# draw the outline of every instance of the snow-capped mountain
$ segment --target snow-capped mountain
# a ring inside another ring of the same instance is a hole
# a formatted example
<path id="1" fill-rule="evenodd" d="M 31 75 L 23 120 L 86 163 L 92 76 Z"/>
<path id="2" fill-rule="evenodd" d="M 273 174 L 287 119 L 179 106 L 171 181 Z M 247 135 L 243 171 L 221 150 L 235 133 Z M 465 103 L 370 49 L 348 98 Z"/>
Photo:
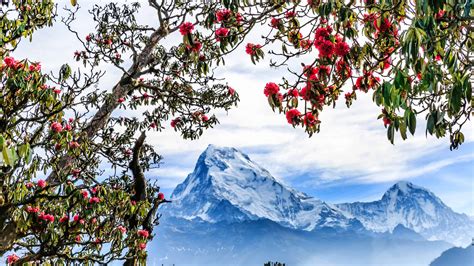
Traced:
<path id="1" fill-rule="evenodd" d="M 444 240 L 457 245 L 464 245 L 469 244 L 474 233 L 474 224 L 467 215 L 457 213 L 443 203 L 436 195 L 424 188 L 412 184 L 408 182 L 398 182 L 387 191 L 380 200 L 366 203 L 358 202 L 353 203 L 337 204 L 337 207 L 348 217 L 355 218 L 362 222 L 366 229 L 376 232 L 391 232 L 400 224 L 418 233 L 429 240 Z"/>
<path id="2" fill-rule="evenodd" d="M 163 212 L 168 212 L 173 216 L 190 220 L 198 218 L 208 222 L 237 222 L 247 220 L 267 219 L 278 223 L 286 227 L 310 231 L 318 228 L 351 229 L 362 229 L 360 222 L 355 219 L 348 218 L 344 215 L 338 209 L 331 205 L 296 191 L 279 182 L 265 169 L 255 163 L 246 155 L 234 148 L 226 148 L 209 145 L 207 149 L 201 154 L 193 172 L 189 174 L 184 182 L 177 186 L 172 195 L 173 204 L 167 205 Z"/>
<path id="3" fill-rule="evenodd" d="M 468 216 L 454 212 L 432 193 L 425 189 L 406 182 L 400 182 L 391 187 L 379 201 L 364 203 L 329 204 L 297 191 L 281 183 L 266 170 L 253 161 L 246 155 L 234 148 L 210 146 L 201 154 L 192 173 L 188 175 L 184 182 L 178 185 L 171 196 L 173 203 L 165 206 L 161 211 L 165 216 L 211 223 L 238 223 L 266 219 L 291 229 L 317 232 L 328 228 L 337 231 L 371 231 L 377 233 L 391 233 L 399 225 L 415 232 L 429 240 L 444 240 L 457 245 L 469 244 L 473 233 L 473 222 Z"/>

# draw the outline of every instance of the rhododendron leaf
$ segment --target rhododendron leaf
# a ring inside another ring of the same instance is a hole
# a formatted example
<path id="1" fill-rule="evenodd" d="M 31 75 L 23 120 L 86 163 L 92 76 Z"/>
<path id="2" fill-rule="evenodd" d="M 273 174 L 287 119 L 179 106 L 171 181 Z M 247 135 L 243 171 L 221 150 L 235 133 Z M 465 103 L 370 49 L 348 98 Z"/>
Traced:
<path id="1" fill-rule="evenodd" d="M 416 128 L 416 118 L 415 114 L 411 111 L 407 110 L 409 111 L 408 116 L 406 116 L 408 127 L 411 134 L 414 135 Z"/>
<path id="2" fill-rule="evenodd" d="M 456 113 L 460 111 L 461 105 L 461 99 L 463 94 L 461 84 L 460 84 L 457 82 L 456 82 L 453 87 L 450 94 L 450 98 L 449 102 L 450 110 L 452 113 Z"/>
<path id="3" fill-rule="evenodd" d="M 405 122 L 403 121 L 401 121 L 400 124 L 400 133 L 403 140 L 406 140 L 407 138 L 407 127 Z"/>
<path id="4" fill-rule="evenodd" d="M 391 126 L 390 124 L 387 130 L 387 137 L 393 145 L 394 143 L 394 127 L 391 123 Z"/>
<path id="5" fill-rule="evenodd" d="M 427 123 L 427 130 L 426 132 L 431 134 L 429 135 L 432 135 L 434 131 L 435 123 L 435 118 L 434 113 L 430 113 L 428 116 Z"/>

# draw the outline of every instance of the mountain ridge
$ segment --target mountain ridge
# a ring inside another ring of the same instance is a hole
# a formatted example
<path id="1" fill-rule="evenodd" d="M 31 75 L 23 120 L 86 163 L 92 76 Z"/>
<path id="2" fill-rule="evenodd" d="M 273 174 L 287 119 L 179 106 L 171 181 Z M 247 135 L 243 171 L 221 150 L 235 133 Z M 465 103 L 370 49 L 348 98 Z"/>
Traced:
<path id="1" fill-rule="evenodd" d="M 339 231 L 349 230 L 356 231 L 368 231 L 377 233 L 392 232 L 399 224 L 430 240 L 445 240 L 456 245 L 461 245 L 471 240 L 469 236 L 473 231 L 473 222 L 466 215 L 456 213 L 447 206 L 433 193 L 426 189 L 405 181 L 399 182 L 390 187 L 378 201 L 335 204 L 327 203 L 296 190 L 280 182 L 270 174 L 270 172 L 251 160 L 249 156 L 234 148 L 210 145 L 200 156 L 192 173 L 174 190 L 171 198 L 174 203 L 163 208 L 163 213 L 190 220 L 197 219 L 212 223 L 219 222 L 240 222 L 248 220 L 268 219 L 286 227 L 300 230 L 313 231 L 329 228 Z M 455 230 L 451 229 L 452 226 L 457 226 Z"/>

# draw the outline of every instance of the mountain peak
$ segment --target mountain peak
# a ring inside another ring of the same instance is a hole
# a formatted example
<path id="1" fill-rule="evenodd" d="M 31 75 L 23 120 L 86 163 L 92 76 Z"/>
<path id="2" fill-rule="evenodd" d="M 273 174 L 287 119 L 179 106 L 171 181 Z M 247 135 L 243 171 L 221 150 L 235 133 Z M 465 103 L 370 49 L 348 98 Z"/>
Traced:
<path id="1" fill-rule="evenodd" d="M 234 148 L 210 145 L 200 156 L 193 172 L 189 174 L 185 181 L 177 186 L 172 195 L 173 203 L 169 210 L 171 215 L 187 219 L 199 218 L 206 221 L 213 222 L 225 221 L 230 222 L 247 220 L 268 219 L 288 227 L 309 230 L 319 227 L 331 226 L 338 227 L 351 227 L 354 221 L 345 217 L 330 205 L 308 196 L 291 188 L 280 182 L 265 169 L 253 161 L 245 154 Z"/>
<path id="2" fill-rule="evenodd" d="M 382 200 L 388 200 L 392 201 L 396 199 L 405 198 L 422 197 L 428 200 L 428 199 L 432 201 L 437 202 L 442 205 L 444 205 L 438 197 L 433 193 L 427 189 L 413 184 L 413 183 L 406 181 L 399 181 L 390 187 L 383 195 Z"/>
<path id="3" fill-rule="evenodd" d="M 414 189 L 424 189 L 424 188 L 417 186 L 410 182 L 406 181 L 399 181 L 390 187 L 387 191 L 388 192 L 399 191 L 403 193 L 408 193 L 412 191 Z"/>

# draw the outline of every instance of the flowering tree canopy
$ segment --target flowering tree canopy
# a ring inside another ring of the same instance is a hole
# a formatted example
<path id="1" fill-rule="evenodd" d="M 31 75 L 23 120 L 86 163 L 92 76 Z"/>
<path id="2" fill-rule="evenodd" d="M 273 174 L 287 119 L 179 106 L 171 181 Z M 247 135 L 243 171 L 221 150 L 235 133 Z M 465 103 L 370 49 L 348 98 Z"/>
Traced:
<path id="1" fill-rule="evenodd" d="M 224 56 L 238 49 L 244 49 L 254 64 L 269 54 L 272 66 L 281 67 L 299 58 L 303 60 L 301 69 L 290 69 L 290 76 L 280 81 L 269 81 L 263 90 L 271 107 L 284 114 L 291 125 L 301 126 L 311 135 L 319 131 L 322 122 L 317 118 L 326 106 L 334 106 L 343 92 L 348 108 L 358 95 L 372 90 L 374 102 L 382 108 L 380 117 L 387 128 L 389 141 L 393 142 L 397 130 L 405 140 L 408 132 L 415 133 L 417 116 L 426 116 L 426 132 L 441 137 L 449 135 L 452 149 L 463 143 L 462 127 L 470 117 L 473 108 L 471 76 L 473 40 L 472 22 L 473 12 L 469 1 L 341 1 L 337 0 L 321 1 L 165 1 L 149 0 L 144 7 L 137 3 L 119 4 L 112 2 L 94 6 L 89 13 L 95 24 L 84 37 L 74 29 L 79 6 L 74 0 L 65 10 L 66 14 L 61 20 L 82 45 L 70 58 L 84 65 L 75 71 L 66 62 L 57 73 L 43 73 L 40 63 L 14 57 L 18 41 L 31 37 L 34 31 L 59 20 L 53 1 L 15 1 L 2 5 L 2 39 L 0 75 L 2 91 L 0 98 L 0 255 L 6 255 L 8 263 L 51 262 L 59 265 L 71 262 L 89 264 L 123 260 L 127 265 L 142 264 L 146 258 L 146 245 L 153 237 L 152 231 L 159 221 L 158 207 L 167 201 L 157 185 L 146 178 L 146 171 L 157 166 L 161 158 L 146 141 L 146 132 L 172 128 L 185 138 L 194 139 L 219 122 L 212 110 L 233 108 L 239 100 L 238 93 L 213 73 L 224 61 Z M 97 86 L 104 74 L 101 67 L 104 63 L 114 67 L 122 74 L 114 83 Z M 155 10 L 156 24 L 142 26 L 136 19 L 142 8 Z M 251 31 L 262 27 L 268 30 L 260 43 L 248 43 L 245 38 Z M 138 117 L 116 115 L 118 109 L 141 113 Z M 170 44 L 163 41 L 171 35 L 181 36 L 182 42 Z"/>
<path id="2" fill-rule="evenodd" d="M 266 84 L 264 91 L 272 108 L 284 113 L 289 123 L 295 126 L 301 125 L 311 135 L 319 131 L 322 123 L 317 116 L 328 106 L 335 106 L 340 95 L 344 94 L 345 102 L 348 108 L 356 100 L 358 94 L 373 91 L 373 102 L 382 109 L 380 117 L 387 128 L 387 137 L 393 144 L 396 131 L 403 139 L 407 139 L 407 131 L 414 135 L 418 116 L 426 120 L 426 132 L 439 138 L 449 136 L 452 150 L 464 142 L 462 126 L 469 120 L 473 110 L 472 91 L 472 59 L 474 36 L 472 25 L 474 10 L 470 1 L 405 1 L 401 0 L 385 1 L 366 0 L 362 1 L 329 1 L 309 0 L 305 1 L 291 1 L 270 15 L 268 26 L 272 28 L 261 45 L 248 44 L 247 52 L 254 61 L 263 57 L 265 46 L 281 42 L 281 49 L 267 51 L 277 58 L 270 63 L 275 67 L 283 66 L 298 56 L 307 55 L 301 69 L 290 70 L 292 76 L 285 79 L 278 85 L 272 82 Z"/>

